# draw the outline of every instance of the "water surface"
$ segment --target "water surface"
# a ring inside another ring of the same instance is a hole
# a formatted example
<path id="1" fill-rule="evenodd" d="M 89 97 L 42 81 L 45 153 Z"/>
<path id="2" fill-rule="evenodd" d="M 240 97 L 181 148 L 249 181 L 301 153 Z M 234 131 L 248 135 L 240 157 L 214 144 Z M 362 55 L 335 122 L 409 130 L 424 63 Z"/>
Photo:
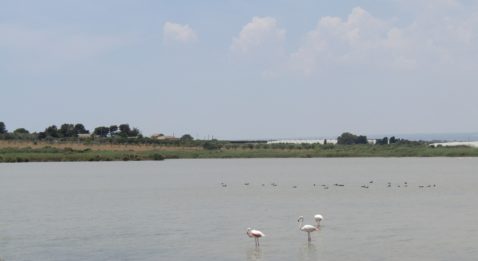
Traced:
<path id="1" fill-rule="evenodd" d="M 411 158 L 395 159 L 371 158 L 367 159 L 288 159 L 170 160 L 159 162 L 34 163 L 16 164 L 0 164 L 0 257 L 7 261 L 12 260 L 350 260 L 475 260 L 478 255 L 478 207 L 478 158 Z M 313 224 L 313 214 L 321 213 L 325 217 L 321 231 L 312 235 L 312 244 L 307 244 L 307 234 L 298 230 L 297 216 L 304 215 L 306 223 Z M 254 241 L 245 235 L 247 226 L 262 230 L 267 236 L 261 240 L 260 248 L 254 248 Z"/>

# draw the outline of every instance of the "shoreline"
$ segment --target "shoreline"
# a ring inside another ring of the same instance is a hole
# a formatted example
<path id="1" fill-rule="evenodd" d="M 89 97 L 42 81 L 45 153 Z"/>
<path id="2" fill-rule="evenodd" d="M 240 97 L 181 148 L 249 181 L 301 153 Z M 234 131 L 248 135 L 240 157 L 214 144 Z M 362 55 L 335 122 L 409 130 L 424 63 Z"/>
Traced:
<path id="1" fill-rule="evenodd" d="M 478 157 L 478 148 L 461 146 L 457 147 L 432 147 L 425 145 L 408 145 L 404 144 L 390 145 L 351 145 L 319 146 L 311 148 L 294 147 L 280 148 L 271 148 L 255 147 L 247 148 L 237 147 L 210 150 L 200 147 L 163 146 L 143 144 L 139 145 L 111 144 L 94 144 L 60 143 L 53 144 L 20 142 L 0 143 L 0 162 L 67 162 L 90 161 L 135 161 L 177 159 L 219 159 L 242 158 L 359 158 L 428 157 Z"/>

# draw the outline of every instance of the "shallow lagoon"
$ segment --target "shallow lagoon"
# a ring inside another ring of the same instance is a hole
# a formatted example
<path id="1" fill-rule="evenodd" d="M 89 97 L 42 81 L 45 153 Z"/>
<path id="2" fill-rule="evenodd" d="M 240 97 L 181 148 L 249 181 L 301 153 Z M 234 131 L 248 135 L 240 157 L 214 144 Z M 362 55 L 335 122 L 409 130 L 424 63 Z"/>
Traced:
<path id="1" fill-rule="evenodd" d="M 475 260 L 478 255 L 478 207 L 478 158 L 366 158 L 362 159 L 255 159 L 169 160 L 161 162 L 28 163 L 22 164 L 0 164 L 0 257 L 7 261 L 12 260 Z M 312 244 L 307 244 L 307 234 L 298 230 L 297 216 L 303 215 L 306 223 L 313 223 L 313 215 L 319 213 L 324 216 L 322 231 L 312 234 Z M 245 235 L 247 226 L 262 230 L 267 236 L 261 240 L 261 248 L 254 248 L 254 240 Z M 228 187 L 220 186 L 223 181 Z"/>

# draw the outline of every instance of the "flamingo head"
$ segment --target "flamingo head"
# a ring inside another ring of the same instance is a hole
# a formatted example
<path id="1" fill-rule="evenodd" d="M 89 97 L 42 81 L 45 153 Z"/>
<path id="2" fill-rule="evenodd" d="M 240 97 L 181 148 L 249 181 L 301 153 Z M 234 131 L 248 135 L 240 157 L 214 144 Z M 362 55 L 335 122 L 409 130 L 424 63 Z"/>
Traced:
<path id="1" fill-rule="evenodd" d="M 323 220 L 323 216 L 319 214 L 318 214 L 314 216 L 315 221 L 318 223 Z"/>
<path id="2" fill-rule="evenodd" d="M 252 237 L 251 232 L 252 229 L 251 228 L 247 228 L 247 230 L 246 234 L 250 237 Z"/>
<path id="3" fill-rule="evenodd" d="M 304 218 L 305 217 L 301 216 L 298 218 L 298 222 L 300 222 L 304 220 Z"/>

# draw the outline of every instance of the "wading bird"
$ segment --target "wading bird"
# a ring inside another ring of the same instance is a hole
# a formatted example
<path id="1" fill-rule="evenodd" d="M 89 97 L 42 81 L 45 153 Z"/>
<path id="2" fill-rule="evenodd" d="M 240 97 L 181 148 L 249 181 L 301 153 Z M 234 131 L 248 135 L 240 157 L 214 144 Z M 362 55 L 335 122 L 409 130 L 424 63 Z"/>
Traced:
<path id="1" fill-rule="evenodd" d="M 300 221 L 299 229 L 302 231 L 307 232 L 308 236 L 308 242 L 311 242 L 311 238 L 310 233 L 319 230 L 319 228 L 311 225 L 303 225 L 303 220 L 304 220 L 303 216 L 300 216 L 298 220 L 299 223 Z"/>
<path id="2" fill-rule="evenodd" d="M 259 244 L 259 238 L 264 237 L 265 235 L 265 234 L 258 230 L 253 229 L 249 228 L 248 228 L 246 233 L 250 238 L 254 238 L 255 240 L 255 244 L 258 248 Z"/>
<path id="3" fill-rule="evenodd" d="M 314 218 L 317 224 L 317 228 L 320 228 L 320 223 L 323 219 L 323 216 L 319 214 L 318 214 L 314 216 Z"/>

